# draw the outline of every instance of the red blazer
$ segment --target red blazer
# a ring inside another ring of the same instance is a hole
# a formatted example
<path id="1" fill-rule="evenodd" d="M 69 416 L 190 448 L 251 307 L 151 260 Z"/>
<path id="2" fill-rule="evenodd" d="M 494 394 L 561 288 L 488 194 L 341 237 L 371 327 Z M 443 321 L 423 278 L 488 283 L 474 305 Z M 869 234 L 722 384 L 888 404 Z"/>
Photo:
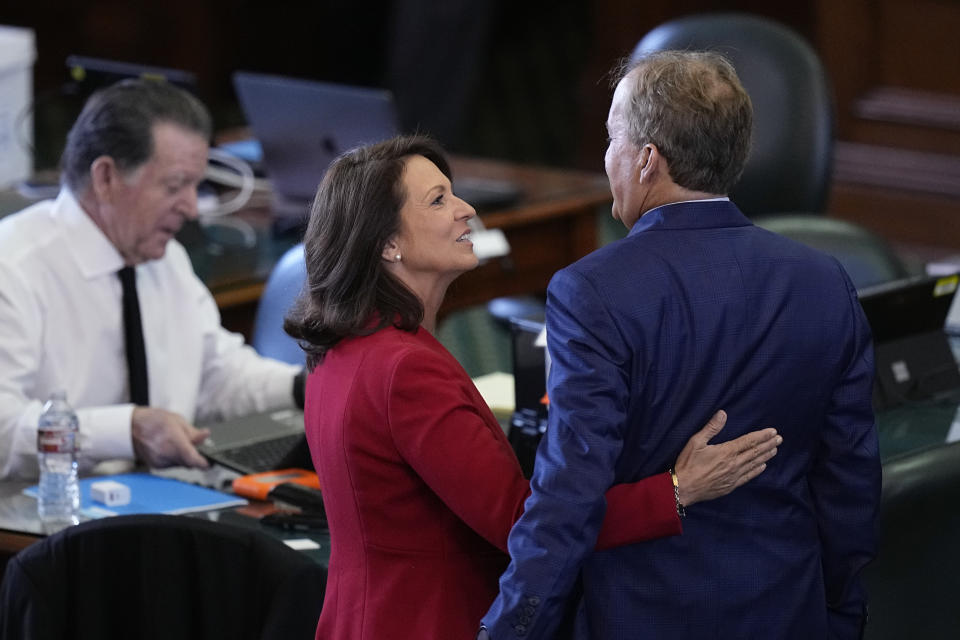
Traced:
<path id="1" fill-rule="evenodd" d="M 510 529 L 523 510 L 530 489 L 504 433 L 465 371 L 427 330 L 410 333 L 390 327 L 369 336 L 346 339 L 333 348 L 308 379 L 305 413 L 307 437 L 321 482 L 332 541 L 328 583 L 316 635 L 317 640 L 381 640 L 385 638 L 474 639 L 482 616 L 497 594 L 499 576 L 507 565 L 506 545 Z M 608 492 L 608 516 L 597 546 L 609 546 L 680 533 L 680 526 L 668 473 L 631 485 L 620 485 Z"/>

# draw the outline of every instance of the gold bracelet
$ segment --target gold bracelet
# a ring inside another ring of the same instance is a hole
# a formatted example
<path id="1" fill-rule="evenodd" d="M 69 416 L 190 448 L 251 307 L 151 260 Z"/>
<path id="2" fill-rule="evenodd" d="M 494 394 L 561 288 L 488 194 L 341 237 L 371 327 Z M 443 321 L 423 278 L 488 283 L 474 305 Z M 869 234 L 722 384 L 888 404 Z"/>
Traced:
<path id="1" fill-rule="evenodd" d="M 686 517 L 686 511 L 684 505 L 680 502 L 679 493 L 679 483 L 677 475 L 674 469 L 670 467 L 669 472 L 671 476 L 673 486 L 675 501 L 677 512 L 679 517 Z"/>

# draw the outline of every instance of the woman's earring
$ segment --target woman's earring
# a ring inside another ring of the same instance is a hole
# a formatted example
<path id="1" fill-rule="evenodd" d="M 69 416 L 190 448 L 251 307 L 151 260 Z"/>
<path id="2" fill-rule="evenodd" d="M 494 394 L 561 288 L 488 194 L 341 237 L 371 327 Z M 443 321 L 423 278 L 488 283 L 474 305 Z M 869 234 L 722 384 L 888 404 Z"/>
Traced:
<path id="1" fill-rule="evenodd" d="M 396 262 L 400 262 L 402 258 L 400 253 L 397 253 L 395 257 Z"/>

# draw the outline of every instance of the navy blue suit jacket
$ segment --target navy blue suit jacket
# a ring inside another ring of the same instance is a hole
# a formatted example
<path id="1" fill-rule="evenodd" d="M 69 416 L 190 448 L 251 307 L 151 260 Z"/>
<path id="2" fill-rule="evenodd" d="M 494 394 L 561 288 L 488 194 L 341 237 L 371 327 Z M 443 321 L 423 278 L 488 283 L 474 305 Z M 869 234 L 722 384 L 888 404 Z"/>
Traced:
<path id="1" fill-rule="evenodd" d="M 857 573 L 876 554 L 875 526 L 881 483 L 877 438 L 871 401 L 874 368 L 870 333 L 852 285 L 837 260 L 753 225 L 730 201 L 703 201 L 663 206 L 642 216 L 626 238 L 601 249 L 556 274 L 549 287 L 546 322 L 551 359 L 549 426 L 538 452 L 527 509 L 508 539 L 512 563 L 501 580 L 501 594 L 484 620 L 492 639 L 553 637 L 570 590 L 581 571 L 584 593 L 577 625 L 581 635 L 601 639 L 855 638 L 860 634 L 865 601 Z M 630 482 L 669 469 L 689 438 L 721 407 L 729 419 L 714 444 L 762 427 L 775 426 L 785 440 L 764 474 L 725 497 L 690 507 L 682 535 L 595 553 L 591 551 L 605 508 L 603 492 L 615 483 Z"/>

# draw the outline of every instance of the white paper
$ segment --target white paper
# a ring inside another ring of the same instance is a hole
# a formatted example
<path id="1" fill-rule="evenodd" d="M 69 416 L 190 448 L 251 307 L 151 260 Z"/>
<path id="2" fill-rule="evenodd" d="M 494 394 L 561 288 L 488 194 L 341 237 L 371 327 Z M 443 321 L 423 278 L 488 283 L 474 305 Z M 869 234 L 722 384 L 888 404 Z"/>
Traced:
<path id="1" fill-rule="evenodd" d="M 300 551 L 315 550 L 320 549 L 320 544 L 313 540 L 305 538 L 300 539 L 288 539 L 283 541 L 286 545 L 295 550 Z"/>

